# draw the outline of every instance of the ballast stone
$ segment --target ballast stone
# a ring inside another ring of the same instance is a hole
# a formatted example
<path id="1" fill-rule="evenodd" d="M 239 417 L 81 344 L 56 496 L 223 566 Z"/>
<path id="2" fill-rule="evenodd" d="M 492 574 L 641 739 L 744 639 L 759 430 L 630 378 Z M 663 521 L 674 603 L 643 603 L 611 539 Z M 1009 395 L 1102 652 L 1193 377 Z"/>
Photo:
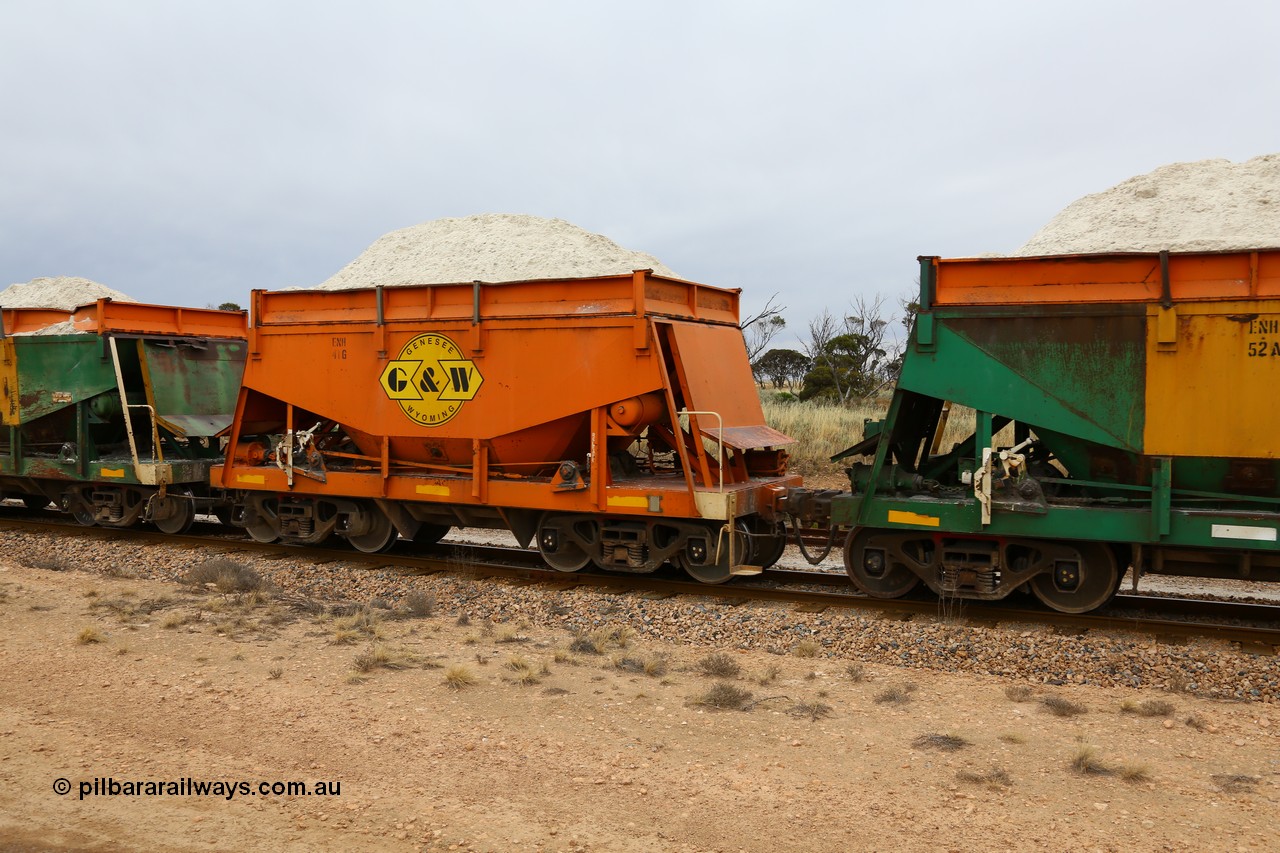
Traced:
<path id="1" fill-rule="evenodd" d="M 337 290 L 380 285 L 388 286 L 479 281 L 496 282 L 627 274 L 637 269 L 652 269 L 656 275 L 680 278 L 654 256 L 622 247 L 607 237 L 587 231 L 564 220 L 519 214 L 482 214 L 464 217 L 438 219 L 384 234 L 353 261 L 321 285 L 319 289 Z"/>

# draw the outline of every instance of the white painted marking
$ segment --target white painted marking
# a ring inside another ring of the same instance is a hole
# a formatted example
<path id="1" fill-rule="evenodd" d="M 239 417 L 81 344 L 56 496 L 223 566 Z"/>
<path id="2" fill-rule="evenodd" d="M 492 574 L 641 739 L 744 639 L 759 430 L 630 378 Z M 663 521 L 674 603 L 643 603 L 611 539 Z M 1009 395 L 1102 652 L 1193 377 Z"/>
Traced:
<path id="1" fill-rule="evenodd" d="M 1272 528 L 1237 525 L 1225 525 L 1213 524 L 1211 530 L 1211 538 L 1265 541 L 1277 542 L 1277 530 Z"/>

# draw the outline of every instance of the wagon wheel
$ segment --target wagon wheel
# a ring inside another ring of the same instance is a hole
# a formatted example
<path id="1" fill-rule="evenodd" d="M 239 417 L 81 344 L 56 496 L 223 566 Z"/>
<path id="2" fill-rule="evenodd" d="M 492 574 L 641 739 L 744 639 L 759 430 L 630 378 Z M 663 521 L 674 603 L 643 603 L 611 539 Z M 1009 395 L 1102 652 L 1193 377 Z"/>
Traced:
<path id="1" fill-rule="evenodd" d="M 763 569 L 767 569 L 774 565 L 784 552 L 787 544 L 785 529 L 780 523 L 770 523 L 757 518 L 754 524 L 754 534 L 751 538 L 753 552 L 751 562 L 759 566 Z"/>
<path id="2" fill-rule="evenodd" d="M 66 510 L 78 524 L 88 527 L 97 525 L 94 510 L 82 500 L 73 492 L 68 492 L 63 495 L 61 501 Z"/>
<path id="3" fill-rule="evenodd" d="M 1055 560 L 1047 571 L 1033 577 L 1029 583 L 1036 597 L 1049 608 L 1066 613 L 1085 613 L 1101 607 L 1113 597 L 1119 586 L 1120 572 L 1114 553 L 1105 543 L 1055 543 L 1065 548 L 1068 555 L 1074 550 L 1079 560 Z"/>
<path id="4" fill-rule="evenodd" d="M 591 560 L 591 554 L 579 541 L 574 532 L 575 525 L 563 518 L 544 516 L 538 528 L 537 542 L 540 555 L 549 566 L 561 572 L 575 572 L 586 566 Z"/>
<path id="5" fill-rule="evenodd" d="M 260 543 L 270 543 L 276 541 L 279 537 L 279 533 L 272 521 L 255 515 L 255 521 L 245 524 L 245 530 L 251 538 Z"/>
<path id="6" fill-rule="evenodd" d="M 845 544 L 844 557 L 846 572 L 856 587 L 872 598 L 889 599 L 901 597 L 915 588 L 921 578 L 907 566 L 908 559 L 923 567 L 931 561 L 931 541 L 913 534 L 886 531 L 873 528 L 856 528 L 851 530 Z"/>
<path id="7" fill-rule="evenodd" d="M 420 526 L 413 538 L 413 542 L 418 545 L 424 545 L 428 546 L 437 544 L 452 528 L 448 525 L 428 523 L 423 522 Z"/>
<path id="8" fill-rule="evenodd" d="M 672 560 L 694 579 L 702 583 L 712 585 L 724 583 L 732 578 L 727 538 L 722 536 L 720 527 L 713 527 L 708 530 L 706 539 L 689 545 Z M 740 520 L 735 524 L 733 548 L 734 554 L 742 563 L 752 559 L 752 549 L 749 538 L 745 533 L 745 522 Z"/>
<path id="9" fill-rule="evenodd" d="M 398 538 L 398 532 L 388 517 L 378 509 L 369 507 L 365 510 L 371 514 L 372 522 L 368 531 L 362 534 L 347 536 L 348 540 L 356 549 L 365 553 L 379 553 L 389 550 Z"/>
<path id="10" fill-rule="evenodd" d="M 195 517 L 194 503 L 189 493 L 183 492 L 171 493 L 161 499 L 158 495 L 153 498 L 152 513 L 162 515 L 151 520 L 160 532 L 172 535 L 182 535 L 190 529 Z"/>

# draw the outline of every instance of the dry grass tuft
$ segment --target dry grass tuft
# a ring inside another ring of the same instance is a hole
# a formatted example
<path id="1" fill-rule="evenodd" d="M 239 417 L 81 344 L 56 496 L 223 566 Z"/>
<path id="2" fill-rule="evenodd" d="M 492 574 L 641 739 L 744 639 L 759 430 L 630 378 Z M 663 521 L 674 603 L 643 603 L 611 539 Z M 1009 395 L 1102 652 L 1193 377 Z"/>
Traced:
<path id="1" fill-rule="evenodd" d="M 1026 743 L 1027 741 L 1026 737 L 1018 733 L 1009 732 L 998 735 L 998 739 L 1004 742 L 1021 745 Z"/>
<path id="2" fill-rule="evenodd" d="M 348 629 L 336 629 L 333 634 L 330 640 L 331 644 L 340 645 L 353 644 L 361 638 L 361 634 L 356 631 Z"/>
<path id="3" fill-rule="evenodd" d="M 437 599 L 433 594 L 418 590 L 414 590 L 405 595 L 401 602 L 404 612 L 413 617 L 423 618 L 433 616 L 437 608 Z"/>
<path id="4" fill-rule="evenodd" d="M 368 673 L 378 669 L 404 669 L 418 662 L 414 656 L 406 652 L 393 650 L 381 644 L 374 644 L 357 654 L 353 660 L 353 668 L 360 673 Z"/>
<path id="5" fill-rule="evenodd" d="M 1015 702 L 1021 703 L 1031 701 L 1036 694 L 1036 690 L 1029 685 L 1021 684 L 1014 684 L 1006 687 L 1004 692 L 1007 698 Z"/>
<path id="6" fill-rule="evenodd" d="M 865 681 L 867 676 L 865 667 L 862 663 L 856 662 L 847 665 L 845 669 L 845 675 L 854 683 Z"/>
<path id="7" fill-rule="evenodd" d="M 724 653 L 713 653 L 702 658 L 696 665 L 697 671 L 704 676 L 722 678 L 737 678 L 741 673 L 741 667 L 739 663 Z"/>
<path id="8" fill-rule="evenodd" d="M 584 654 L 603 655 L 614 649 L 627 648 L 636 634 L 628 625 L 614 628 L 601 628 L 577 633 L 569 646 L 570 651 Z"/>
<path id="9" fill-rule="evenodd" d="M 380 639 L 383 635 L 381 623 L 383 617 L 381 613 L 366 605 L 349 614 L 335 619 L 333 636 L 331 642 L 338 644 L 352 643 L 361 638 Z"/>
<path id="10" fill-rule="evenodd" d="M 244 564 L 227 558 L 214 558 L 192 568 L 182 577 L 182 582 L 198 587 L 204 587 L 211 585 L 221 593 L 244 592 L 268 589 L 268 584 L 255 570 Z"/>
<path id="11" fill-rule="evenodd" d="M 1121 712 L 1146 717 L 1169 717 L 1175 709 L 1174 704 L 1168 700 L 1158 699 L 1148 699 L 1139 703 L 1131 700 L 1125 700 L 1121 705 Z"/>
<path id="12" fill-rule="evenodd" d="M 755 680 L 762 686 L 768 685 L 777 679 L 781 672 L 781 666 L 774 664 L 770 664 L 765 669 Z"/>
<path id="13" fill-rule="evenodd" d="M 1120 778 L 1127 782 L 1138 783 L 1150 781 L 1151 777 L 1148 766 L 1140 765 L 1122 765 L 1117 771 Z"/>
<path id="14" fill-rule="evenodd" d="M 874 701 L 880 704 L 904 704 L 910 701 L 911 694 L 915 689 L 915 685 L 909 684 L 900 684 L 898 685 L 891 685 L 876 695 Z"/>
<path id="15" fill-rule="evenodd" d="M 833 469 L 830 457 L 849 446 L 851 436 L 862 436 L 865 418 L 884 417 L 884 406 L 865 402 L 857 406 L 826 405 L 813 402 L 782 402 L 776 394 L 764 394 L 761 401 L 767 424 L 799 440 L 788 450 L 794 450 L 788 459 L 789 471 L 802 474 L 830 473 Z"/>
<path id="16" fill-rule="evenodd" d="M 1070 765 L 1076 772 L 1088 775 L 1109 775 L 1114 771 L 1102 762 L 1095 747 L 1090 745 L 1082 744 L 1077 749 L 1071 760 Z"/>
<path id="17" fill-rule="evenodd" d="M 793 652 L 797 657 L 806 658 L 812 658 L 816 657 L 821 649 L 820 643 L 812 638 L 807 638 L 798 642 L 793 648 Z"/>
<path id="18" fill-rule="evenodd" d="M 1190 714 L 1185 720 L 1186 725 L 1200 731 L 1206 730 L 1208 724 L 1206 720 L 1201 716 L 1197 714 Z"/>
<path id="19" fill-rule="evenodd" d="M 477 678 L 468 667 L 462 664 L 455 664 L 446 668 L 443 677 L 443 683 L 448 687 L 455 690 L 460 690 L 477 682 Z"/>
<path id="20" fill-rule="evenodd" d="M 645 675 L 656 678 L 666 675 L 669 670 L 669 662 L 665 656 L 661 655 L 651 655 L 644 658 L 643 670 Z"/>
<path id="21" fill-rule="evenodd" d="M 1053 694 L 1042 696 L 1039 703 L 1055 716 L 1064 717 L 1078 716 L 1087 713 L 1087 708 L 1064 697 Z"/>
<path id="22" fill-rule="evenodd" d="M 802 717 L 806 717 L 815 722 L 828 716 L 832 713 L 832 709 L 830 705 L 814 701 L 816 702 L 801 702 L 789 709 L 788 713 L 794 716 Z"/>
<path id="23" fill-rule="evenodd" d="M 518 628 L 512 626 L 508 626 L 497 632 L 493 642 L 500 644 L 521 644 L 530 642 L 530 637 L 520 632 Z"/>
<path id="24" fill-rule="evenodd" d="M 1230 794 L 1254 792 L 1261 777 L 1239 774 L 1217 774 L 1210 777 L 1221 792 Z"/>
<path id="25" fill-rule="evenodd" d="M 121 593 L 120 597 L 114 598 L 97 598 L 91 601 L 88 608 L 93 612 L 105 612 L 114 616 L 122 623 L 128 624 L 139 618 L 143 617 L 176 604 L 175 600 L 166 596 L 143 600 L 134 600 L 131 593 Z"/>
<path id="26" fill-rule="evenodd" d="M 542 675 L 549 674 L 549 669 L 544 663 L 540 672 L 536 672 L 529 660 L 520 655 L 512 655 L 504 665 L 505 668 L 515 673 L 515 681 L 523 686 L 538 684 Z"/>
<path id="27" fill-rule="evenodd" d="M 717 682 L 705 693 L 694 700 L 694 704 L 704 705 L 719 709 L 730 710 L 743 710 L 752 697 L 752 692 L 725 682 Z"/>
<path id="28" fill-rule="evenodd" d="M 268 670 L 268 678 L 272 680 L 277 680 L 281 678 L 284 671 L 282 667 L 277 666 Z"/>
<path id="29" fill-rule="evenodd" d="M 957 751 L 971 745 L 968 740 L 960 736 L 948 733 L 927 733 L 916 737 L 912 742 L 912 746 L 918 749 L 931 749 L 949 752 Z"/>
<path id="30" fill-rule="evenodd" d="M 986 771 L 976 771 L 964 769 L 957 772 L 956 776 L 957 780 L 968 783 L 981 784 L 993 789 L 1012 786 L 1012 779 L 1007 771 L 1002 768 L 994 766 Z"/>
<path id="31" fill-rule="evenodd" d="M 613 667 L 622 671 L 638 674 L 642 674 L 652 677 L 660 677 L 666 674 L 669 668 L 669 663 L 666 658 L 660 655 L 654 655 L 642 657 L 620 655 L 613 658 L 612 663 Z"/>
<path id="32" fill-rule="evenodd" d="M 105 642 L 105 637 L 93 627 L 83 627 L 77 636 L 77 643 L 82 645 L 95 644 Z"/>
<path id="33" fill-rule="evenodd" d="M 192 617 L 186 614 L 174 613 L 170 613 L 161 623 L 161 629 L 173 630 L 178 628 L 190 621 L 192 621 Z"/>
<path id="34" fill-rule="evenodd" d="M 72 571 L 79 567 L 67 557 L 60 555 L 54 555 L 52 556 L 42 557 L 29 559 L 25 561 L 26 565 L 32 568 L 53 571 Z"/>

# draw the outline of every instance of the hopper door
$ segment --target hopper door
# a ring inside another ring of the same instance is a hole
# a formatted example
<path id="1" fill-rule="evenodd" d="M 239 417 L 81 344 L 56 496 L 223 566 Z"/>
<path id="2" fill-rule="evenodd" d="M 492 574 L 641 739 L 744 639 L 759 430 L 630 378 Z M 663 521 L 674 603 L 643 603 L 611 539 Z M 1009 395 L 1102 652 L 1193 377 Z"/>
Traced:
<path id="1" fill-rule="evenodd" d="M 245 342 L 204 340 L 197 343 L 171 343 L 166 341 L 138 340 L 139 354 L 143 366 L 148 402 L 154 407 L 157 421 L 175 435 L 195 437 L 212 437 L 230 425 L 233 418 L 246 349 Z"/>
<path id="2" fill-rule="evenodd" d="M 749 363 L 741 331 L 736 327 L 689 323 L 671 322 L 687 410 L 718 413 L 720 422 L 706 416 L 698 421 L 699 432 L 706 437 L 740 451 L 794 444 L 795 440 L 767 426 Z"/>

